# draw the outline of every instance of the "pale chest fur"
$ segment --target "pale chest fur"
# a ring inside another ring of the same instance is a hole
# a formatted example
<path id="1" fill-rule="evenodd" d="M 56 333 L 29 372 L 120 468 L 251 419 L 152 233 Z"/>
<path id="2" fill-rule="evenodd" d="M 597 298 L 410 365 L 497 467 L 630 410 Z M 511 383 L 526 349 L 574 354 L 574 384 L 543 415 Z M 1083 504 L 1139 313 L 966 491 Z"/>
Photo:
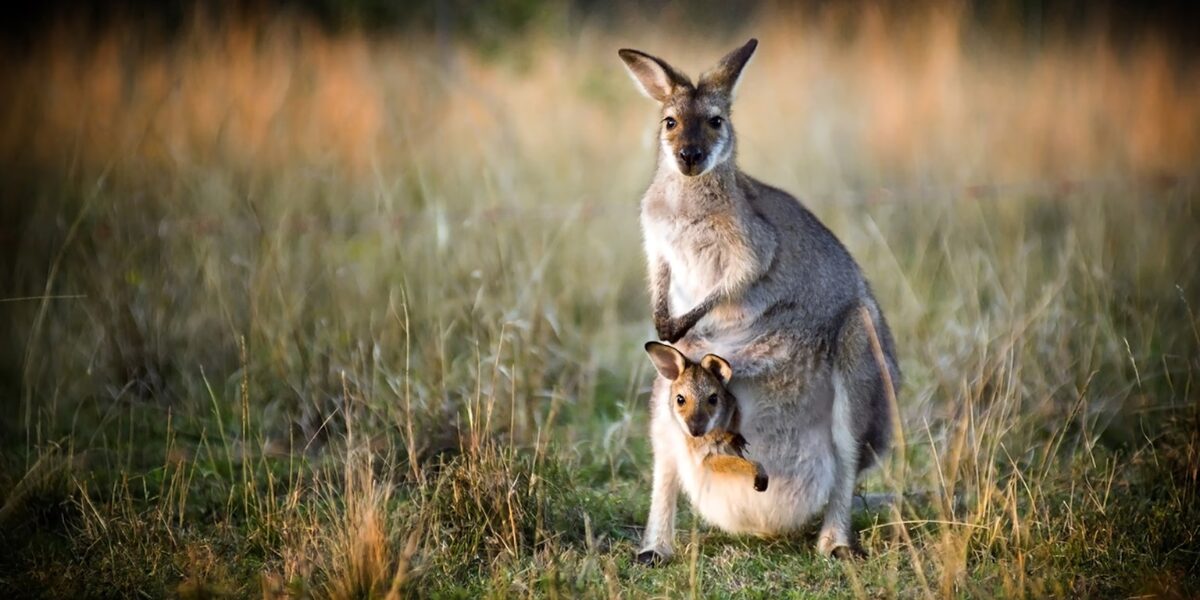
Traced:
<path id="1" fill-rule="evenodd" d="M 659 260 L 665 261 L 671 271 L 670 302 L 672 314 L 677 315 L 690 309 L 716 290 L 731 289 L 738 284 L 754 277 L 761 268 L 759 257 L 748 242 L 750 234 L 743 218 L 731 212 L 712 212 L 698 219 L 684 211 L 674 211 L 666 200 L 651 200 L 644 206 L 641 221 L 648 259 L 653 263 Z"/>
<path id="2" fill-rule="evenodd" d="M 715 235 L 710 231 L 684 231 L 674 222 L 657 219 L 648 219 L 644 226 L 648 252 L 666 262 L 672 273 L 669 297 L 672 315 L 677 315 L 686 311 L 706 297 L 719 283 L 722 272 L 720 261 L 715 252 L 706 251 L 706 244 L 715 244 Z"/>

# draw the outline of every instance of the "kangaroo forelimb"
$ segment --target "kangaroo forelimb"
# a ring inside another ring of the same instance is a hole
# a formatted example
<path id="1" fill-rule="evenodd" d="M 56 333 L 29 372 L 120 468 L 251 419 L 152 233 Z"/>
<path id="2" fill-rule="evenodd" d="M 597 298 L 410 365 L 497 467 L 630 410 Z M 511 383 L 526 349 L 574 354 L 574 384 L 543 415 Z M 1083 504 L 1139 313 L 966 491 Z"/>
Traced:
<path id="1" fill-rule="evenodd" d="M 663 333 L 667 333 L 662 339 L 671 343 L 675 342 L 682 338 L 706 315 L 715 307 L 719 300 L 719 295 L 713 292 L 703 301 L 688 312 L 677 318 L 669 319 L 669 325 L 666 331 L 659 331 L 661 337 Z"/>
<path id="2" fill-rule="evenodd" d="M 652 288 L 653 296 L 653 319 L 656 332 L 660 340 L 668 340 L 672 331 L 672 320 L 669 305 L 669 292 L 671 283 L 671 273 L 669 265 L 665 261 L 661 261 L 656 270 Z"/>

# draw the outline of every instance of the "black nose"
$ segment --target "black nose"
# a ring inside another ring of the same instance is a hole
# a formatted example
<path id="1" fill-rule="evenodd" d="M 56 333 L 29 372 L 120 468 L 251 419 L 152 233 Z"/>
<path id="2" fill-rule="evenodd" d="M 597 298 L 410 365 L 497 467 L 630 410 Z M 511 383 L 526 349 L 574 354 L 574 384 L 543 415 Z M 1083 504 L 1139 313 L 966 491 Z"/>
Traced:
<path id="1" fill-rule="evenodd" d="M 689 430 L 690 434 L 694 437 L 701 437 L 706 434 L 704 424 L 697 425 L 689 425 Z"/>
<path id="2" fill-rule="evenodd" d="M 686 166 L 694 166 L 704 160 L 705 154 L 700 148 L 693 146 L 688 146 L 680 150 L 679 156 Z"/>

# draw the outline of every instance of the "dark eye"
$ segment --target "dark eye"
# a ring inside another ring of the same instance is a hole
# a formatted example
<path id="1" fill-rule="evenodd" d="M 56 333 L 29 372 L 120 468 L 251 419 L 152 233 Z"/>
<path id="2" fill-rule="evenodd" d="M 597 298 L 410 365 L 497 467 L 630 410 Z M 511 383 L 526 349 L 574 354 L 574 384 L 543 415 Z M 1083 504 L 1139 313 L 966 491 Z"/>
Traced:
<path id="1" fill-rule="evenodd" d="M 715 406 L 718 402 L 718 396 L 714 394 L 709 397 L 708 400 L 709 405 L 711 405 Z"/>
<path id="2" fill-rule="evenodd" d="M 681 395 L 677 395 L 675 400 L 677 404 L 681 406 L 685 404 L 686 402 L 685 398 Z"/>
<path id="3" fill-rule="evenodd" d="M 723 117 L 717 116 L 713 116 L 708 120 L 708 124 L 715 129 L 719 129 L 722 125 L 724 121 Z"/>
<path id="4" fill-rule="evenodd" d="M 677 124 L 676 118 L 670 117 L 666 117 L 664 120 L 665 128 L 668 130 L 672 130 Z"/>

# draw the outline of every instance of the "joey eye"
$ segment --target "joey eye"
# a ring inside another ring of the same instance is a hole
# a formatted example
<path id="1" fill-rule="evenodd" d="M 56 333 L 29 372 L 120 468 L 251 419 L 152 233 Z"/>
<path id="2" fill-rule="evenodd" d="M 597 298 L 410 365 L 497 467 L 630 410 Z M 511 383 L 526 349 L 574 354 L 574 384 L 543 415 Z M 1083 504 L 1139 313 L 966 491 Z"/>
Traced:
<path id="1" fill-rule="evenodd" d="M 686 403 L 686 399 L 681 395 L 677 395 L 675 399 L 677 404 L 681 406 L 685 404 Z"/>
<path id="2" fill-rule="evenodd" d="M 671 130 L 675 128 L 677 124 L 676 118 L 671 117 L 667 117 L 663 120 L 666 130 Z"/>
<path id="3" fill-rule="evenodd" d="M 707 401 L 709 405 L 714 406 L 718 403 L 718 396 L 715 394 L 709 397 Z"/>
<path id="4" fill-rule="evenodd" d="M 708 124 L 713 128 L 718 129 L 723 125 L 724 121 L 723 117 L 717 116 L 713 116 L 708 120 Z"/>

